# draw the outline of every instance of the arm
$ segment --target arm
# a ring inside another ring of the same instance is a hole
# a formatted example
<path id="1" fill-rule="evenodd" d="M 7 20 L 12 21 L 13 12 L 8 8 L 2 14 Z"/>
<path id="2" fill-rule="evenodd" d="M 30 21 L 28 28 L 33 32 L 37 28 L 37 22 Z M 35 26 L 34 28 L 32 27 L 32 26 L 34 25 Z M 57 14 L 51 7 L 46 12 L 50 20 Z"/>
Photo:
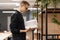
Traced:
<path id="1" fill-rule="evenodd" d="M 12 33 L 19 33 L 19 28 L 16 26 L 18 25 L 17 20 L 17 14 L 13 14 L 11 17 L 11 21 L 10 28 Z"/>
<path id="2" fill-rule="evenodd" d="M 27 31 L 38 29 L 39 31 L 39 28 L 31 28 L 24 30 L 20 30 L 20 32 L 29 32 Z"/>
<path id="3" fill-rule="evenodd" d="M 27 32 L 31 29 L 25 29 L 24 19 L 23 19 L 22 15 L 21 14 L 19 18 L 20 22 L 20 25 L 21 23 L 20 27 L 20 29 L 21 27 L 20 32 Z"/>
<path id="4" fill-rule="evenodd" d="M 29 30 L 30 29 L 26 29 L 24 30 L 20 30 L 20 32 L 28 32 Z"/>

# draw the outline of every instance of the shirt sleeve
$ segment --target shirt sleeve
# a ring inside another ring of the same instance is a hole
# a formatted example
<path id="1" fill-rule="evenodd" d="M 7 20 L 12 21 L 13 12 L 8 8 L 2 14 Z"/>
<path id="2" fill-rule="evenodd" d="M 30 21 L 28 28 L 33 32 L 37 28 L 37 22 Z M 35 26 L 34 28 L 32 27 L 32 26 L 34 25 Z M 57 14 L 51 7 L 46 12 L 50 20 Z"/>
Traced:
<path id="1" fill-rule="evenodd" d="M 18 27 L 18 15 L 17 14 L 13 14 L 11 17 L 11 21 L 10 28 L 12 33 L 20 33 L 20 29 Z"/>
<path id="2" fill-rule="evenodd" d="M 19 20 L 21 21 L 19 23 L 21 24 L 19 25 L 21 30 L 25 30 L 25 26 L 24 21 L 22 14 L 20 14 Z"/>

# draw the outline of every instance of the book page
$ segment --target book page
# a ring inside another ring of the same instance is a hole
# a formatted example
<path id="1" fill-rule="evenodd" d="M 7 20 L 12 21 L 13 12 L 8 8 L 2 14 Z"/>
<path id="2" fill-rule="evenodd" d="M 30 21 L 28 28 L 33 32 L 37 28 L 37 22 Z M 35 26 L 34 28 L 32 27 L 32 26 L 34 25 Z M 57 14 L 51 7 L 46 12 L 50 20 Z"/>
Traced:
<path id="1" fill-rule="evenodd" d="M 26 29 L 31 28 L 36 28 L 37 26 L 37 20 L 35 19 L 31 20 L 25 22 L 25 27 Z"/>

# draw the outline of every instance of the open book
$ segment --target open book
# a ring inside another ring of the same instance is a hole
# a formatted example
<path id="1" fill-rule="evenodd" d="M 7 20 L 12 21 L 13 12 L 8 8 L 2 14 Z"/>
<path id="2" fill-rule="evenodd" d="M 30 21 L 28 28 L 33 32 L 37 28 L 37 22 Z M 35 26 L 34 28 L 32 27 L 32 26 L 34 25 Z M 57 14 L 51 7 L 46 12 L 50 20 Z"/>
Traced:
<path id="1" fill-rule="evenodd" d="M 37 26 L 37 20 L 35 19 L 31 20 L 25 22 L 25 27 L 26 29 L 31 28 L 36 28 Z"/>

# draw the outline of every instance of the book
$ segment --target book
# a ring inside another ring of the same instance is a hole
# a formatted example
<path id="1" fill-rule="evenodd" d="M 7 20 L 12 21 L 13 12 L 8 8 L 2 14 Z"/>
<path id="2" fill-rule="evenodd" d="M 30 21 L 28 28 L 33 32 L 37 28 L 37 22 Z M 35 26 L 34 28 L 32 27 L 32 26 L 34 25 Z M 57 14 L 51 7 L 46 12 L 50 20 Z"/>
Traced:
<path id="1" fill-rule="evenodd" d="M 25 27 L 26 29 L 31 28 L 37 28 L 37 20 L 35 19 L 31 20 L 25 22 Z"/>

